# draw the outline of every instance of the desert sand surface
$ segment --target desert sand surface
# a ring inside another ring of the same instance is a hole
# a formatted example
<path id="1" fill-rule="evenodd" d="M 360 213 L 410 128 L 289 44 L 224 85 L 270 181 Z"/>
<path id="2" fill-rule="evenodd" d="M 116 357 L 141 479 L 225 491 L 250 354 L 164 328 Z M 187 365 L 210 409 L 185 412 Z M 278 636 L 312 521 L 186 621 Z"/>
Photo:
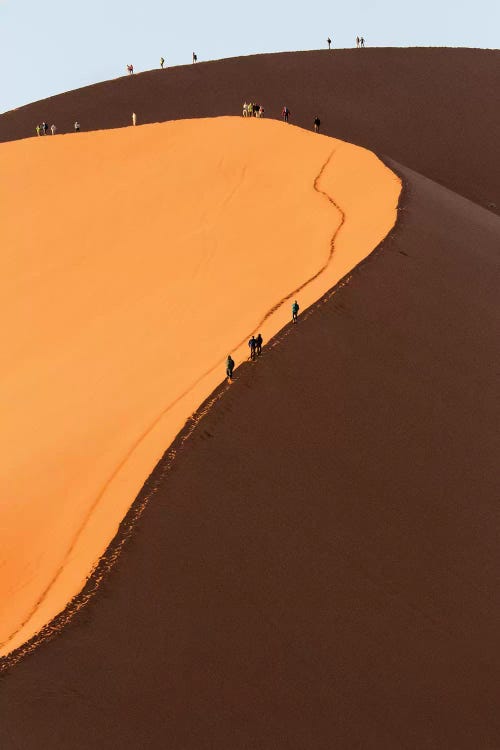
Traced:
<path id="1" fill-rule="evenodd" d="M 143 492 L 155 492 L 124 551 L 99 592 L 60 634 L 17 663 L 2 679 L 0 745 L 10 750 L 164 747 L 179 750 L 264 748 L 473 749 L 499 747 L 498 685 L 500 680 L 498 569 L 498 403 L 495 375 L 499 370 L 498 303 L 500 218 L 394 163 L 405 182 L 405 195 L 397 226 L 381 247 L 296 325 L 281 332 L 256 366 L 243 365 L 235 382 L 194 429 L 167 472 L 163 460 Z"/>
<path id="2" fill-rule="evenodd" d="M 395 229 L 375 252 L 306 312 L 297 326 L 286 325 L 269 343 L 257 365 L 242 364 L 235 383 L 217 387 L 175 440 L 141 491 L 98 570 L 113 566 L 96 593 L 62 630 L 63 616 L 53 623 L 58 634 L 18 661 L 4 659 L 0 691 L 0 746 L 9 750 L 151 748 L 180 750 L 270 748 L 475 750 L 500 747 L 498 692 L 500 677 L 498 569 L 500 564 L 498 455 L 499 281 L 500 218 L 443 186 L 485 205 L 498 188 L 498 123 L 492 85 L 498 78 L 498 53 L 476 50 L 362 50 L 372 57 L 351 57 L 359 51 L 262 56 L 145 74 L 47 100 L 73 123 L 73 105 L 83 104 L 93 128 L 124 125 L 144 81 L 143 105 L 154 120 L 219 113 L 224 100 L 229 112 L 264 90 L 278 94 L 265 112 L 281 106 L 284 88 L 308 107 L 288 106 L 307 128 L 315 101 L 328 103 L 325 131 L 370 145 L 399 159 L 386 163 L 403 178 L 404 192 Z M 45 118 L 44 105 L 35 104 L 0 117 L 0 137 L 21 138 L 30 134 L 30 123 Z M 318 72 L 327 58 L 330 72 L 324 82 Z M 120 539 L 129 539 L 115 561 Z"/>
<path id="3" fill-rule="evenodd" d="M 1 388 L 3 407 L 2 505 L 0 584 L 0 653 L 5 655 L 24 643 L 52 619 L 82 587 L 153 468 L 185 422 L 224 377 L 228 351 L 238 364 L 248 357 L 247 339 L 260 331 L 266 341 L 290 320 L 293 295 L 298 294 L 303 311 L 372 251 L 394 226 L 401 181 L 371 153 L 361 148 L 274 121 L 224 118 L 168 123 L 3 144 L 0 153 L 3 252 L 0 296 L 3 319 L 9 322 L 4 334 Z"/>
<path id="4" fill-rule="evenodd" d="M 265 54 L 155 70 L 119 78 L 52 97 L 0 115 L 0 141 L 34 136 L 36 124 L 42 121 L 55 122 L 61 132 L 70 131 L 78 118 L 84 130 L 121 127 L 129 124 L 134 110 L 142 123 L 182 118 L 240 114 L 242 102 L 247 99 L 264 104 L 266 117 L 279 118 L 284 103 L 291 109 L 291 122 L 310 130 L 317 114 L 321 120 L 323 133 L 369 148 L 379 154 L 386 155 L 491 210 L 500 213 L 500 182 L 498 178 L 498 144 L 500 140 L 500 121 L 497 104 L 500 87 L 500 51 L 456 48 L 366 48 Z"/>

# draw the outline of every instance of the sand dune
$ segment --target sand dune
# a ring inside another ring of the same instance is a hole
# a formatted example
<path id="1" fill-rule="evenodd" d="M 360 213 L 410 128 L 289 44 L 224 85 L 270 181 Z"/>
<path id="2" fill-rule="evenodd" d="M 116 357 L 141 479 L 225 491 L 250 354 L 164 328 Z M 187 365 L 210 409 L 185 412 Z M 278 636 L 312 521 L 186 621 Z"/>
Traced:
<path id="1" fill-rule="evenodd" d="M 352 273 L 349 283 L 325 298 L 299 326 L 286 328 L 255 368 L 244 364 L 235 383 L 196 427 L 169 470 L 167 455 L 144 491 L 155 493 L 125 550 L 98 594 L 55 639 L 42 645 L 4 676 L 0 698 L 0 745 L 8 750 L 165 747 L 175 750 L 270 748 L 464 749 L 497 747 L 500 736 L 497 690 L 500 679 L 497 573 L 500 563 L 498 536 L 498 405 L 494 373 L 498 371 L 498 303 L 500 219 L 396 164 L 406 183 L 406 196 L 397 226 L 380 250 Z"/>
<path id="2" fill-rule="evenodd" d="M 219 385 L 181 432 L 142 489 L 98 571 L 113 563 L 98 592 L 63 630 L 64 614 L 52 623 L 59 634 L 16 662 L 23 650 L 1 660 L 0 746 L 6 750 L 152 748 L 178 750 L 270 748 L 475 750 L 500 746 L 498 687 L 500 681 L 498 575 L 500 552 L 498 533 L 498 388 L 500 323 L 498 313 L 500 218 L 404 166 L 387 162 L 405 181 L 397 225 L 378 250 L 307 311 L 298 326 L 287 325 L 269 344 L 257 365 L 243 364 L 232 387 Z M 144 121 L 233 112 L 245 95 L 264 100 L 268 112 L 282 105 L 283 91 L 296 118 L 309 127 L 311 110 L 322 104 L 326 131 L 380 149 L 485 206 L 498 192 L 496 92 L 498 85 L 498 52 L 474 50 L 363 50 L 363 58 L 354 51 L 264 56 L 154 72 L 73 92 L 0 116 L 0 139 L 24 137 L 39 118 L 74 118 L 75 107 L 93 128 L 122 126 L 137 101 Z M 316 183 L 334 232 L 340 218 L 327 199 L 345 183 L 329 184 L 335 173 L 332 160 Z M 137 361 L 138 379 L 157 373 L 163 354 L 148 364 Z M 32 461 L 33 434 L 22 436 Z M 115 551 L 128 538 L 117 562 Z"/>
<path id="3" fill-rule="evenodd" d="M 275 122 L 224 119 L 182 122 L 6 144 L 0 150 L 2 175 L 2 244 L 4 249 L 0 296 L 3 320 L 9 320 L 3 347 L 2 377 L 3 487 L 0 594 L 0 637 L 3 654 L 21 645 L 53 617 L 77 594 L 151 470 L 190 414 L 224 377 L 226 353 L 232 352 L 237 363 L 248 356 L 247 338 L 258 329 L 268 341 L 290 318 L 291 295 L 298 293 L 303 310 L 375 248 L 395 222 L 400 182 L 371 152 Z"/>
<path id="4" fill-rule="evenodd" d="M 78 118 L 85 130 L 129 125 L 132 111 L 138 112 L 140 122 L 153 122 L 171 119 L 239 114 L 245 97 L 264 104 L 267 117 L 278 117 L 284 103 L 290 108 L 294 124 L 311 130 L 315 115 L 320 116 L 324 133 L 387 155 L 485 207 L 500 214 L 500 186 L 498 178 L 498 145 L 500 134 L 497 100 L 500 87 L 500 50 L 433 48 L 323 50 L 260 55 L 216 61 L 147 72 L 97 84 L 31 104 L 0 116 L 0 141 L 34 136 L 36 123 L 45 120 L 56 123 L 61 132 L 69 131 Z"/>

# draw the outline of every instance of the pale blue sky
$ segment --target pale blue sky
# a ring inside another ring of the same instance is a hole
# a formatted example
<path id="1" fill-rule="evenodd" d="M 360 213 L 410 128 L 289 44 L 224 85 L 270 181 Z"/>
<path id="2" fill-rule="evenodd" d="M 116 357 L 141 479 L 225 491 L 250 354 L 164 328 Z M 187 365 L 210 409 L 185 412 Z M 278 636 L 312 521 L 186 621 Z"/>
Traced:
<path id="1" fill-rule="evenodd" d="M 446 46 L 498 48 L 500 32 L 500 0 L 417 0 L 413 3 L 403 0 L 316 0 L 249 0 L 242 2 L 223 0 L 162 0 L 37 0 L 0 0 L 0 112 L 70 89 L 123 75 L 126 63 L 133 63 L 137 72 L 157 67 L 162 54 L 170 65 L 190 63 L 192 50 L 198 53 L 200 61 L 253 53 L 318 48 L 325 46 L 325 38 L 330 34 L 336 47 L 351 47 L 357 34 L 365 36 L 368 46 Z"/>

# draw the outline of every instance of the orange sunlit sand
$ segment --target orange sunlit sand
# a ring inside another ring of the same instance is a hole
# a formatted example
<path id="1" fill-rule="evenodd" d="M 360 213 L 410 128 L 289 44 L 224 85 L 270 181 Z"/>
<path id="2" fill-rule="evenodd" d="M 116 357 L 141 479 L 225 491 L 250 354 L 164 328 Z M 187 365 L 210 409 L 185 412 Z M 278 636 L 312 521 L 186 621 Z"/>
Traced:
<path id="1" fill-rule="evenodd" d="M 0 529 L 0 654 L 6 654 L 33 636 L 79 591 L 153 467 L 192 412 L 224 377 L 226 355 L 231 352 L 237 365 L 248 356 L 247 338 L 261 331 L 265 342 L 290 320 L 292 302 L 296 295 L 303 311 L 375 248 L 395 223 L 401 181 L 369 151 L 274 121 L 219 118 L 173 122 L 125 129 L 33 139 L 4 144 L 0 147 L 2 268 L 0 273 L 2 316 L 5 325 L 0 380 L 2 403 L 2 521 Z"/>

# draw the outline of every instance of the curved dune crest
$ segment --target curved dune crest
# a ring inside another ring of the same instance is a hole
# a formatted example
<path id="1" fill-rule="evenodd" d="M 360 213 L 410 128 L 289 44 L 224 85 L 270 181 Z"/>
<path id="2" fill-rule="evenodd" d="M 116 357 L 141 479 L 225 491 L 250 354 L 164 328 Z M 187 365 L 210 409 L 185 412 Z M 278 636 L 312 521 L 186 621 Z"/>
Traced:
<path id="1" fill-rule="evenodd" d="M 267 340 L 290 320 L 290 299 L 297 293 L 303 311 L 375 248 L 395 223 L 401 181 L 369 151 L 273 121 L 220 118 L 211 120 L 185 121 L 8 143 L 0 147 L 2 270 L 0 275 L 2 316 L 7 321 L 0 384 L 3 405 L 2 520 L 0 531 L 1 654 L 9 653 L 39 631 L 79 591 L 150 471 L 190 414 L 221 380 L 228 351 L 238 363 L 247 356 L 246 338 L 259 330 Z"/>

